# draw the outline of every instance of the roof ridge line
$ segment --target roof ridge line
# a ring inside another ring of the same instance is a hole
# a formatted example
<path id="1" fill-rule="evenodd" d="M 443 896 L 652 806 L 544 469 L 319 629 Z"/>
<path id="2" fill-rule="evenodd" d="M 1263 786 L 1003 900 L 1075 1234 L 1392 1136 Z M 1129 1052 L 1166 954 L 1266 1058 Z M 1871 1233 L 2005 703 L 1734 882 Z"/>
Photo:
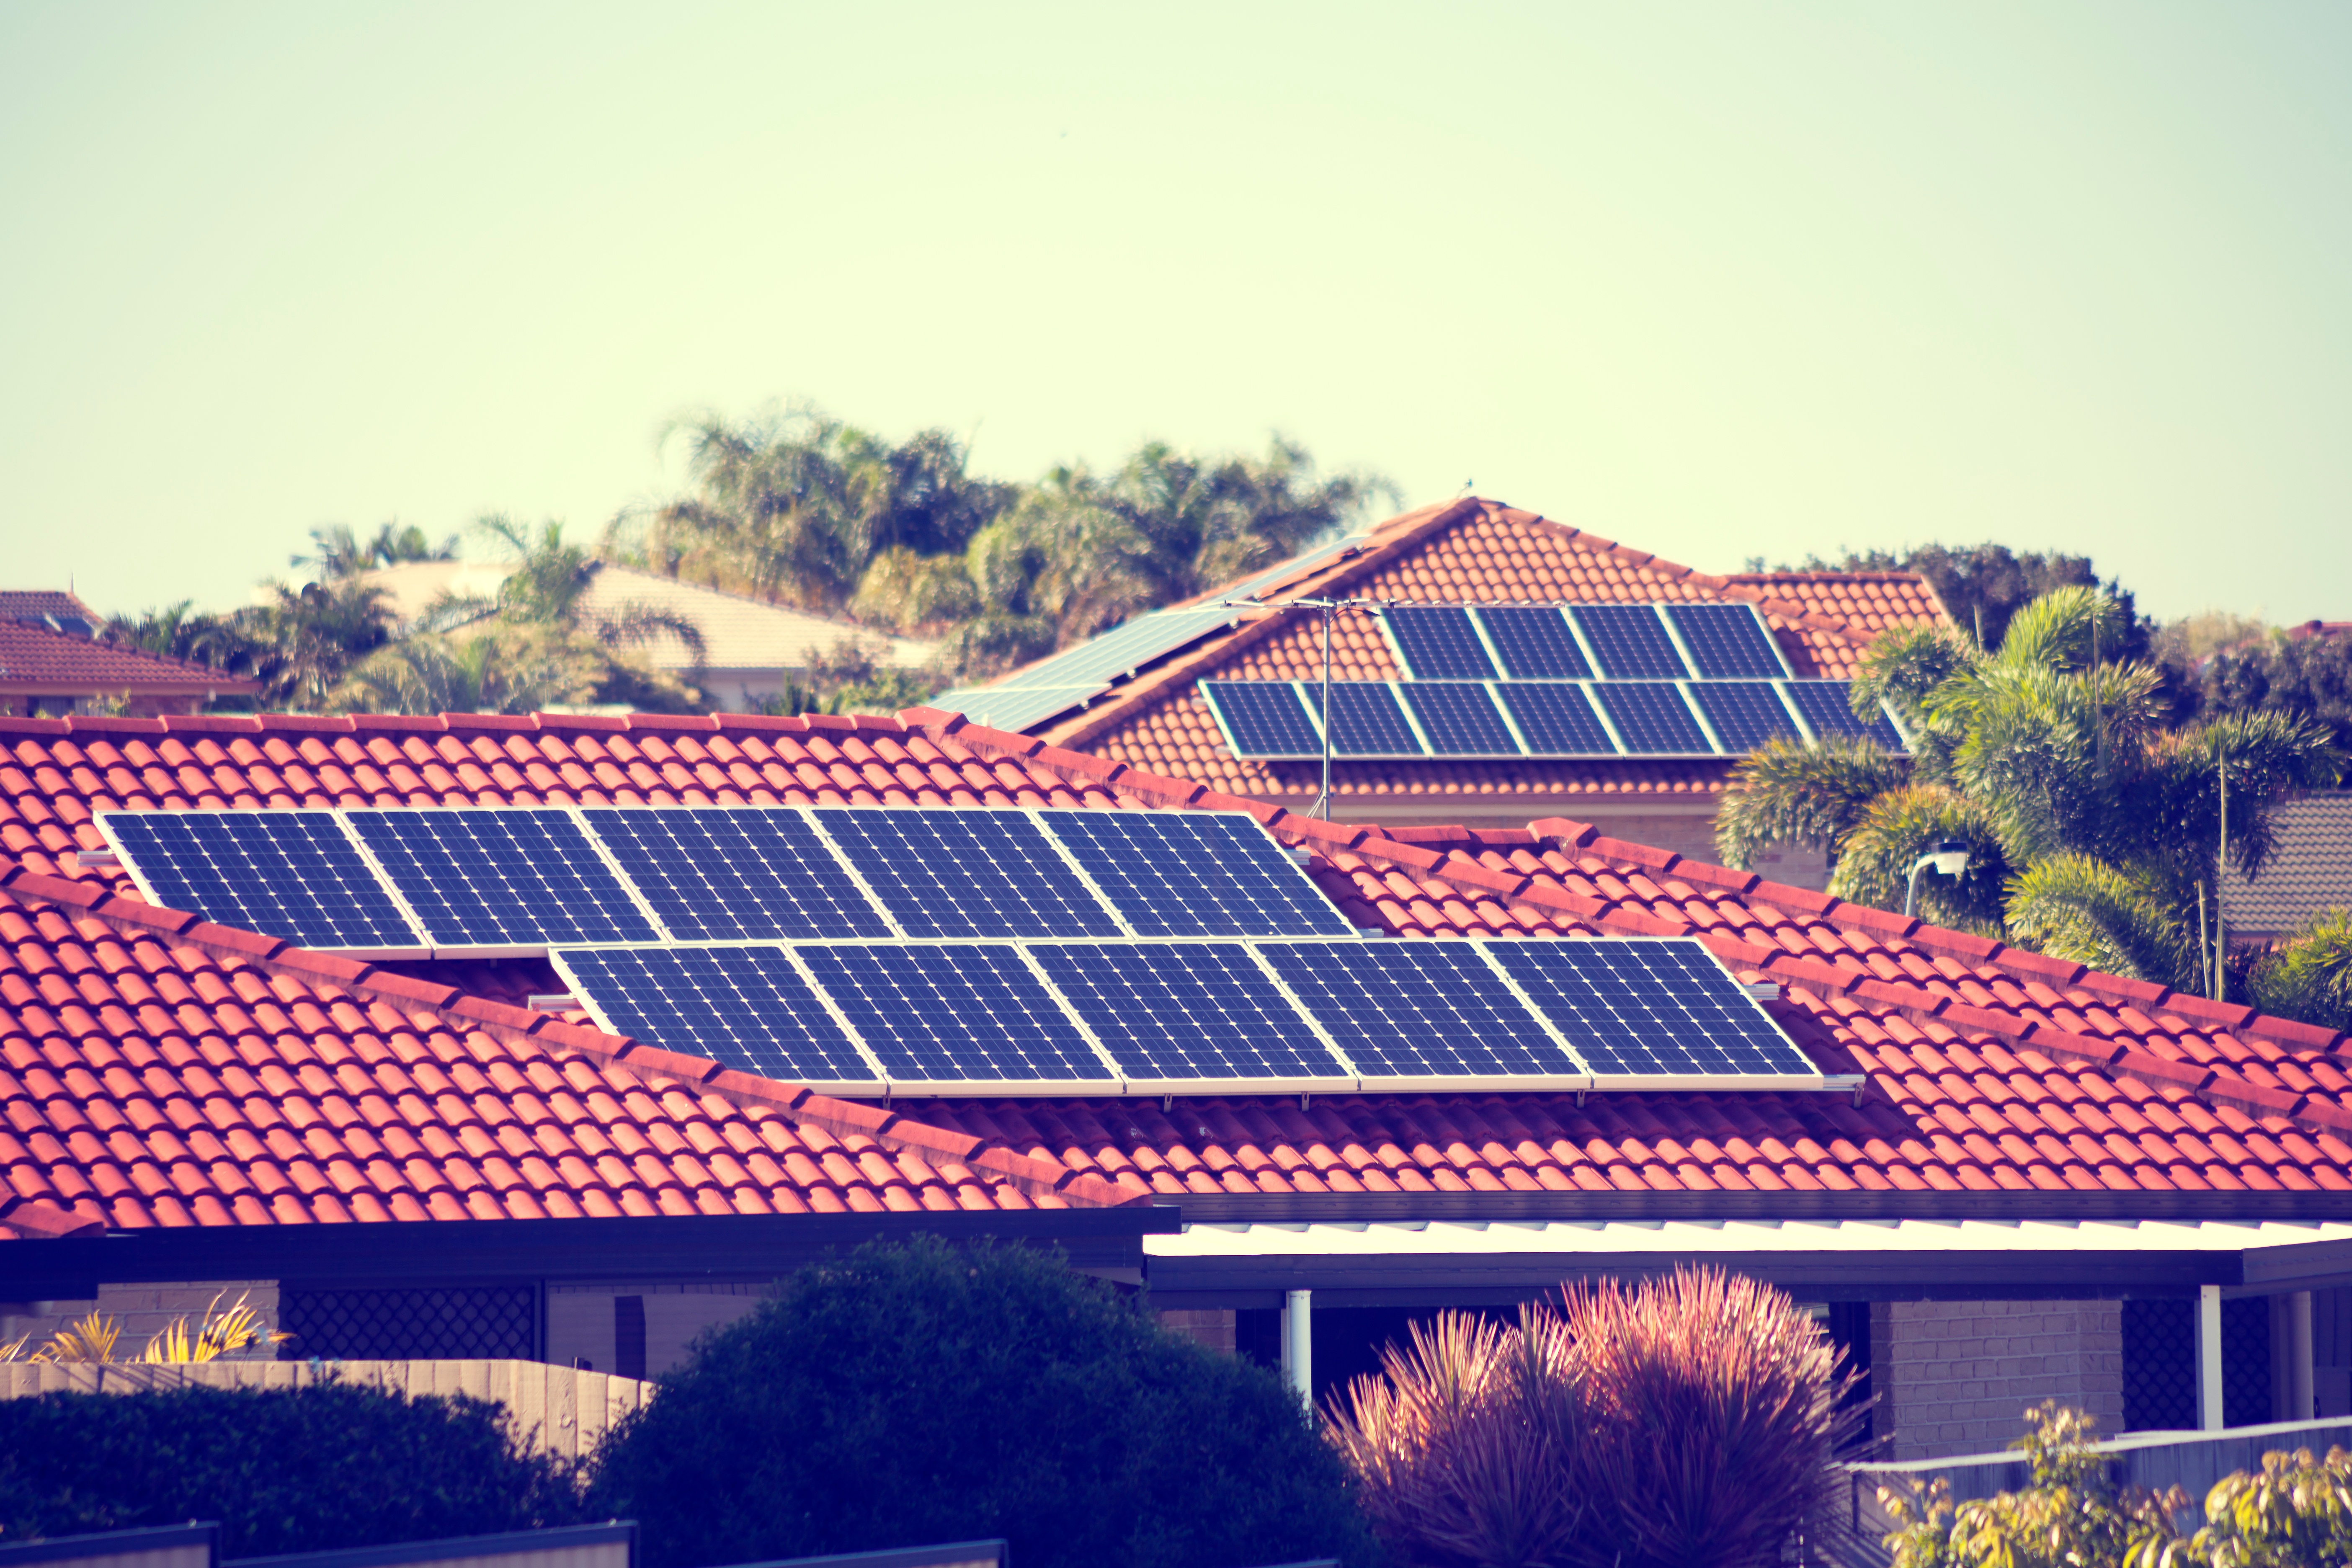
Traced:
<path id="1" fill-rule="evenodd" d="M 1051 1159 L 991 1146 L 991 1141 L 917 1121 L 896 1111 L 818 1093 L 809 1088 L 724 1068 L 718 1063 L 427 982 L 378 971 L 374 965 L 228 927 L 31 870 L 16 862 L 0 862 L 0 894 L 28 907 L 45 906 L 105 925 L 119 934 L 184 945 L 271 975 L 283 974 L 314 989 L 322 984 L 406 1009 L 420 1006 L 507 1043 L 528 1040 L 625 1068 L 652 1089 L 651 1075 L 666 1077 L 742 1108 L 757 1107 L 835 1134 L 861 1133 L 887 1150 L 955 1160 L 1034 1196 L 1049 1194 L 1083 1207 L 1118 1207 L 1150 1201 L 1097 1174 L 1074 1170 Z"/>
<path id="2" fill-rule="evenodd" d="M 82 714 L 49 719 L 0 715 L 0 735 L 190 735 L 511 733 L 560 733 L 577 730 L 597 733 L 688 734 L 772 733 L 847 735 L 871 733 L 904 736 L 909 727 L 890 714 L 773 716 L 728 712 L 690 715 L 635 713 L 619 715 L 532 713 L 516 715 L 448 711 L 431 715 L 295 713 L 167 715 L 137 718 Z"/>
<path id="3" fill-rule="evenodd" d="M 1111 700 L 1097 707 L 1083 708 L 1071 717 L 1081 721 L 1055 739 L 1055 745 L 1077 746 L 1098 737 L 1108 727 L 1132 715 L 1140 700 L 1158 697 L 1192 677 L 1200 660 L 1223 658 L 1270 635 L 1285 622 L 1282 614 L 1269 605 L 1257 619 L 1219 634 L 1212 631 L 1163 657 L 1171 661 L 1114 693 Z M 1377 542 L 1305 571 L 1296 587 L 1313 585 L 1327 589 L 1346 584 L 1361 573 L 1387 563 L 1396 552 L 1496 504 L 1475 497 L 1465 497 L 1436 508 L 1422 520 L 1398 531 L 1394 537 Z M 1050 733 L 1055 727 L 1050 721 L 1044 726 Z"/>

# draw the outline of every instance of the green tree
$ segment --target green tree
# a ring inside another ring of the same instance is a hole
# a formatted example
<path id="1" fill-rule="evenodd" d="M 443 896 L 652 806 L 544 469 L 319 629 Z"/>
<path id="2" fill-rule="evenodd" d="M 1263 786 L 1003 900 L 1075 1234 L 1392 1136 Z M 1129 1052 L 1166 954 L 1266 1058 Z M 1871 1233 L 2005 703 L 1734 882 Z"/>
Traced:
<path id="1" fill-rule="evenodd" d="M 2032 1479 L 2026 1489 L 1955 1504 L 1942 1478 L 1927 1486 L 1914 1480 L 1907 1490 L 1882 1487 L 1877 1496 L 1899 1528 L 1885 1538 L 1896 1568 L 2112 1568 L 2171 1562 L 2163 1553 L 2181 1542 L 2173 1519 L 2189 1501 L 2178 1488 L 2160 1492 L 2118 1486 L 2111 1477 L 2106 1458 L 2095 1447 L 2095 1423 L 2082 1412 L 2047 1402 L 2025 1413 L 2029 1435 L 2012 1447 L 2027 1453 Z"/>
<path id="2" fill-rule="evenodd" d="M 248 621 L 237 616 L 195 612 L 193 600 L 184 599 L 172 605 L 131 615 L 110 616 L 100 634 L 107 641 L 153 654 L 198 663 L 240 678 L 257 668 L 268 647 L 256 634 Z"/>
<path id="3" fill-rule="evenodd" d="M 333 689 L 352 665 L 394 640 L 394 618 L 383 589 L 352 577 L 338 577 L 296 588 L 271 584 L 268 602 L 239 613 L 237 619 L 267 645 L 255 663 L 254 674 L 265 683 L 258 705 L 265 710 L 320 710 L 329 705 Z"/>
<path id="4" fill-rule="evenodd" d="M 2352 748 L 2352 635 L 2297 635 L 2276 633 L 2248 637 L 2219 648 L 2207 658 L 2176 673 L 2188 713 L 2207 718 L 2256 712 L 2273 712 L 2303 718 L 2327 727 L 2338 747 Z"/>
<path id="5" fill-rule="evenodd" d="M 1161 1330 L 1139 1304 L 1038 1250 L 996 1245 L 959 1249 L 929 1238 L 904 1246 L 872 1245 L 799 1273 L 750 1317 L 703 1339 L 684 1368 L 662 1377 L 658 1395 L 616 1427 L 600 1451 L 591 1509 L 640 1521 L 650 1568 L 679 1568 L 1003 1536 L 1025 1568 L 1120 1563 L 1132 1568 L 1210 1568 L 1329 1556 L 1367 1561 L 1370 1545 L 1339 1460 L 1274 1373 Z"/>
<path id="6" fill-rule="evenodd" d="M 1718 847 L 1738 866 L 1768 842 L 1806 843 L 1833 856 L 1832 893 L 1856 901 L 1901 910 L 1913 864 L 1935 842 L 1955 837 L 1970 845 L 1970 868 L 1960 879 L 1927 873 L 1918 886 L 1922 915 L 2122 974 L 2196 992 L 2208 988 L 2210 958 L 2200 934 L 2200 905 L 2217 886 L 2226 776 L 2229 855 L 2250 876 L 2269 854 L 2273 807 L 2292 792 L 2334 784 L 2342 760 L 2318 725 L 2273 710 L 2244 713 L 2176 731 L 2164 729 L 2159 675 L 2146 662 L 2106 662 L 2129 611 L 2096 590 L 2076 586 L 2044 595 L 2013 615 L 1996 655 L 1942 627 L 1890 629 L 1867 652 L 1853 692 L 1857 711 L 1874 711 L 1882 699 L 1897 712 L 1911 741 L 1909 767 L 1856 742 L 1777 742 L 1740 763 L 1718 819 Z"/>

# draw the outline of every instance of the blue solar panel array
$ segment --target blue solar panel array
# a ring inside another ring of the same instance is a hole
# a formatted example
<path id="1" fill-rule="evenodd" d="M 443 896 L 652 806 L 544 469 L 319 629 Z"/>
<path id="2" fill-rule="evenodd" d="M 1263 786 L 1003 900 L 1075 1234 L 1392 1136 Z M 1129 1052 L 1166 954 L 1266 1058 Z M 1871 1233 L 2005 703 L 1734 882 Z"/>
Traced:
<path id="1" fill-rule="evenodd" d="M 152 902 L 168 909 L 202 914 L 216 923 L 271 935 L 308 947 L 400 952 L 420 951 L 427 945 L 366 862 L 332 810 L 105 813 L 97 819 Z"/>
<path id="2" fill-rule="evenodd" d="M 1237 755 L 1302 756 L 1319 754 L 1321 745 L 1319 731 L 1297 687 L 1287 682 L 1202 681 L 1200 690 Z"/>
<path id="3" fill-rule="evenodd" d="M 1696 674 L 1706 679 L 1777 679 L 1792 675 L 1754 608 L 1744 604 L 1673 604 L 1665 609 L 1696 666 Z"/>
<path id="4" fill-rule="evenodd" d="M 1046 974 L 1130 1080 L 1154 1081 L 1322 1079 L 1343 1084 L 1348 1077 L 1322 1040 L 1241 942 L 1039 946 L 1033 950 Z"/>
<path id="5" fill-rule="evenodd" d="M 1507 676 L 1517 680 L 1590 679 L 1594 674 L 1562 610 L 1552 606 L 1485 606 L 1474 611 L 1501 655 Z"/>
<path id="6" fill-rule="evenodd" d="M 1822 1077 L 1710 954 L 1692 940 L 1390 942 L 1260 939 L 1255 941 L 796 945 L 757 948 L 559 951 L 555 962 L 600 1021 L 632 1036 L 748 1070 L 837 1088 L 873 1084 L 877 1067 L 894 1090 L 1091 1093 L 1430 1088 L 1467 1082 L 1502 1088 L 1579 1087 L 1659 1078 L 1748 1087 L 1810 1087 Z"/>
<path id="7" fill-rule="evenodd" d="M 782 948 L 721 946 L 558 950 L 551 958 L 573 994 L 589 999 L 604 1028 L 643 1041 L 711 1058 L 738 1069 L 787 1080 L 881 1083 L 885 1075 L 864 1057 Z"/>
<path id="8" fill-rule="evenodd" d="M 1255 822 L 1241 813 L 1053 810 L 1041 814 L 1052 834 L 1138 936 L 1188 937 L 1351 934 L 1354 929 L 1290 858 Z"/>
<path id="9" fill-rule="evenodd" d="M 106 814 L 101 820 L 149 897 L 159 903 L 315 947 L 394 957 L 438 951 L 524 952 L 554 945 L 750 941 L 1349 935 L 1353 928 L 1266 831 L 1244 813 L 759 806 L 372 809 L 351 811 Z"/>
<path id="10" fill-rule="evenodd" d="M 654 942 L 661 935 L 572 816 L 562 808 L 350 810 L 344 816 L 436 947 L 537 948 L 557 943 Z"/>
<path id="11" fill-rule="evenodd" d="M 680 941 L 893 935 L 893 930 L 800 810 L 788 807 L 583 808 L 589 825 L 672 937 Z"/>
<path id="12" fill-rule="evenodd" d="M 822 807 L 814 811 L 816 821 L 907 937 L 933 939 L 1119 935 L 1121 927 L 1048 842 L 1034 820 L 1016 809 L 908 810 L 888 808 Z"/>
<path id="13" fill-rule="evenodd" d="M 894 1082 L 1110 1084 L 1117 1077 L 1013 945 L 1005 943 L 807 946 L 796 952 Z"/>
<path id="14" fill-rule="evenodd" d="M 1489 682 L 1414 681 L 1334 684 L 1334 756 L 1349 760 L 1405 757 L 1738 756 L 1774 739 L 1804 739 L 1808 732 L 1867 733 L 1893 750 L 1903 744 L 1885 719 L 1865 723 L 1846 708 L 1848 683 L 1806 680 L 1655 680 L 1562 681 L 1508 680 Z M 1282 736 L 1226 722 L 1224 714 L 1256 705 L 1294 710 L 1320 690 L 1311 682 L 1219 682 L 1215 705 L 1228 744 L 1239 757 L 1307 761 L 1320 756 L 1320 742 L 1310 724 Z M 1408 710 L 1427 739 L 1425 746 L 1403 723 Z"/>
<path id="15" fill-rule="evenodd" d="M 1500 711 L 1494 692 L 1485 684 L 1464 681 L 1423 681 L 1401 684 L 1398 690 L 1429 738 L 1431 754 L 1455 756 L 1517 756 L 1522 750 Z"/>
<path id="16" fill-rule="evenodd" d="M 1602 675 L 1612 680 L 1634 679 L 1680 679 L 1691 675 L 1656 607 L 1649 605 L 1585 604 L 1573 606 L 1570 613 L 1597 657 Z"/>
<path id="17" fill-rule="evenodd" d="M 1512 941 L 1486 944 L 1486 951 L 1537 1007 L 1550 1018 L 1596 1076 L 1801 1077 L 1819 1072 L 1699 943 L 1684 940 Z"/>
<path id="18" fill-rule="evenodd" d="M 1454 607 L 1402 606 L 1385 611 L 1388 632 L 1413 680 L 1484 680 L 1494 679 L 1496 671 L 1468 612 Z"/>

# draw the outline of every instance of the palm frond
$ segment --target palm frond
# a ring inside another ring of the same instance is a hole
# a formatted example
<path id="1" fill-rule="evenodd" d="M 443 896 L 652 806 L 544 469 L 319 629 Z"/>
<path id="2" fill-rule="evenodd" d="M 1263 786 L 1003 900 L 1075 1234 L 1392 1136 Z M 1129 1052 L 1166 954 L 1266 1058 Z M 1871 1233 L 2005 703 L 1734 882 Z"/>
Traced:
<path id="1" fill-rule="evenodd" d="M 2084 855 L 2053 855 L 2018 873 L 2010 885 L 2006 915 L 2012 931 L 2035 951 L 2115 974 L 2196 993 L 2200 987 L 2200 955 L 2193 929 L 2184 929 L 2179 914 L 2152 880 Z"/>
<path id="2" fill-rule="evenodd" d="M 2073 585 L 2043 594 L 2019 609 L 2009 620 L 1995 661 L 2008 668 L 2040 668 L 2065 674 L 2112 659 L 2126 647 L 2131 630 L 2129 614 L 2119 602 L 2096 587 Z"/>
<path id="3" fill-rule="evenodd" d="M 1931 868 L 1919 873 L 1916 914 L 1931 923 L 1997 937 L 2003 935 L 2003 889 L 2011 869 L 1993 813 L 1976 801 L 1941 785 L 1915 784 L 1888 791 L 1874 798 L 1847 839 L 1829 886 L 1832 895 L 1893 911 L 1903 910 L 1911 886 L 1911 870 L 1924 854 L 1946 839 L 1959 839 L 1969 846 L 1969 868 L 1959 878 L 1948 878 Z"/>
<path id="4" fill-rule="evenodd" d="M 2315 915 L 2273 954 L 2255 966 L 2250 978 L 2252 1003 L 2266 1012 L 2340 1031 L 2352 1031 L 2352 910 L 2338 907 Z"/>
<path id="5" fill-rule="evenodd" d="M 1835 858 L 1876 796 L 1904 784 L 1907 775 L 1903 760 L 1865 739 L 1832 736 L 1810 742 L 1781 741 L 1760 746 L 1737 765 L 1717 817 L 1717 842 L 1727 865 L 1745 869 L 1758 854 L 1775 844 L 1819 848 Z"/>

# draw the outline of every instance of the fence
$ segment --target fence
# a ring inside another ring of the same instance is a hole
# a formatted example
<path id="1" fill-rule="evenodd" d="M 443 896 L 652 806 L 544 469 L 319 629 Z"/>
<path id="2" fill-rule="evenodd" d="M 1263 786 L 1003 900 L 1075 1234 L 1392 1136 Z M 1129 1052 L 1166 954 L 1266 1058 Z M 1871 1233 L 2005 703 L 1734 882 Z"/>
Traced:
<path id="1" fill-rule="evenodd" d="M 58 1392 L 121 1394 L 199 1386 L 215 1388 L 291 1388 L 330 1379 L 415 1395 L 466 1395 L 503 1405 L 511 1419 L 511 1430 L 525 1450 L 573 1458 L 588 1455 L 610 1427 L 649 1399 L 655 1385 L 646 1381 L 521 1360 L 443 1360 L 439 1361 L 321 1362 L 220 1361 L 196 1363 L 0 1363 L 0 1399 Z"/>

